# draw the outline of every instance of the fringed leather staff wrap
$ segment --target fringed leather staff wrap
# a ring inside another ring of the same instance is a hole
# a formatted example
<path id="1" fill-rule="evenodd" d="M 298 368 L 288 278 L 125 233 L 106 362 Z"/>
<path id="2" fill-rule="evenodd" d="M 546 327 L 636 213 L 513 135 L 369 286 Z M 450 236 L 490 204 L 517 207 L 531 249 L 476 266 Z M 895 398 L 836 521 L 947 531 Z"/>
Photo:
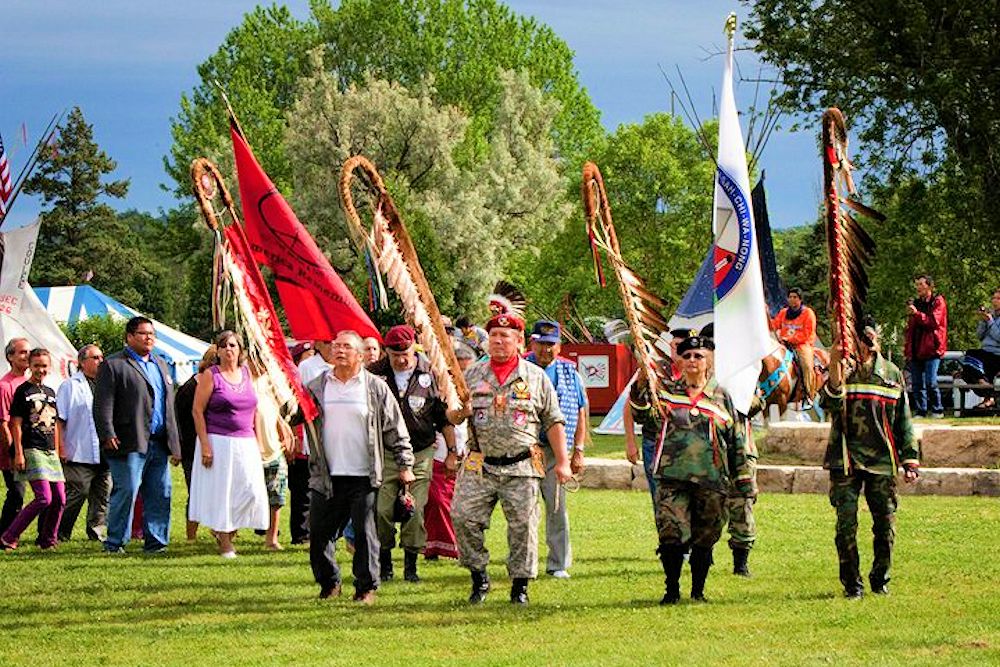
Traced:
<path id="1" fill-rule="evenodd" d="M 587 221 L 587 229 L 594 253 L 595 261 L 599 264 L 598 249 L 603 249 L 617 277 L 628 326 L 634 342 L 635 352 L 650 384 L 650 395 L 653 406 L 661 416 L 665 416 L 665 407 L 659 397 L 659 391 L 669 379 L 667 374 L 671 365 L 669 357 L 657 344 L 660 337 L 668 331 L 668 322 L 659 312 L 666 307 L 666 303 L 646 287 L 644 281 L 625 264 L 618 241 L 602 177 L 597 165 L 588 161 L 583 168 L 582 195 Z M 603 283 L 603 272 L 598 271 L 598 281 Z"/>
<path id="2" fill-rule="evenodd" d="M 349 158 L 343 165 L 339 186 L 341 199 L 352 233 L 362 252 L 369 251 L 379 271 L 386 276 L 389 287 L 394 290 L 402 302 L 405 320 L 417 331 L 417 338 L 429 360 L 432 372 L 449 408 L 458 409 L 469 399 L 469 392 L 434 297 L 426 279 L 410 236 L 375 166 L 366 158 L 360 155 Z M 360 170 L 370 185 L 374 198 L 374 222 L 370 231 L 365 228 L 354 205 L 350 185 L 356 170 Z"/>
<path id="3" fill-rule="evenodd" d="M 852 174 L 853 167 L 847 155 L 848 141 L 844 117 L 838 108 L 829 108 L 822 116 L 822 135 L 824 151 L 824 187 L 826 211 L 826 230 L 830 264 L 829 276 L 830 306 L 834 330 L 839 336 L 842 360 L 851 360 L 856 354 L 859 339 L 858 326 L 863 320 L 868 289 L 867 268 L 871 265 L 875 252 L 874 241 L 854 217 L 851 210 L 879 221 L 886 219 L 883 215 L 850 198 L 856 195 Z"/>
<path id="4" fill-rule="evenodd" d="M 286 414 L 292 414 L 301 408 L 304 417 L 310 422 L 317 414 L 316 407 L 303 388 L 287 347 L 272 301 L 251 252 L 232 198 L 217 167 L 207 159 L 199 158 L 192 162 L 191 171 L 193 189 L 204 219 L 215 235 L 215 247 L 212 295 L 213 326 L 218 329 L 226 328 L 225 316 L 231 304 L 237 320 L 231 328 L 240 333 L 246 342 L 248 357 L 256 368 L 270 380 L 266 385 L 278 407 Z M 219 212 L 213 203 L 217 199 L 223 205 Z"/>

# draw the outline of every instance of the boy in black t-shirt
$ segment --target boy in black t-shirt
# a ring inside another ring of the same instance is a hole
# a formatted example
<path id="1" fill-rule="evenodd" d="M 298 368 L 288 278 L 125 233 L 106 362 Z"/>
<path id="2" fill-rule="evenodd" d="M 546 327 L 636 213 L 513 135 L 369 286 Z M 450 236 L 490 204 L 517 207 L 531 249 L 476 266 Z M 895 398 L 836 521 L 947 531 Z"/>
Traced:
<path id="1" fill-rule="evenodd" d="M 16 480 L 29 482 L 34 492 L 34 500 L 24 507 L 4 534 L 0 538 L 0 545 L 6 550 L 16 548 L 18 538 L 36 516 L 46 509 L 44 523 L 40 526 L 38 545 L 44 549 L 54 548 L 57 543 L 57 532 L 65 504 L 65 481 L 60 460 L 61 446 L 61 434 L 57 416 L 55 391 L 42 384 L 49 371 L 50 361 L 49 351 L 37 347 L 29 353 L 30 378 L 15 390 L 10 409 L 10 427 L 14 448 L 14 465 Z"/>

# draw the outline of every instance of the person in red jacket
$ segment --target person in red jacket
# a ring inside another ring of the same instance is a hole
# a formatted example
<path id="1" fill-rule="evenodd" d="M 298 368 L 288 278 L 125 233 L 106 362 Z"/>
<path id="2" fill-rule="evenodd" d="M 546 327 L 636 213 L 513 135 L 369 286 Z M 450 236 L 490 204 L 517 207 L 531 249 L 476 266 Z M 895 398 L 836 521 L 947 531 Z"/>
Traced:
<path id="1" fill-rule="evenodd" d="M 937 376 L 939 364 L 947 348 L 947 307 L 944 297 L 934 291 L 934 281 L 928 274 L 916 276 L 914 283 L 918 298 L 908 301 L 908 320 L 905 339 L 904 355 L 909 362 L 913 392 L 915 416 L 944 417 Z"/>
<path id="2" fill-rule="evenodd" d="M 794 351 L 799 363 L 800 376 L 802 377 L 806 396 L 809 400 L 816 394 L 814 364 L 814 345 L 816 338 L 816 315 L 810 307 L 804 305 L 801 290 L 794 287 L 788 290 L 787 300 L 789 306 L 781 309 L 777 315 L 770 320 L 771 328 L 783 344 Z"/>

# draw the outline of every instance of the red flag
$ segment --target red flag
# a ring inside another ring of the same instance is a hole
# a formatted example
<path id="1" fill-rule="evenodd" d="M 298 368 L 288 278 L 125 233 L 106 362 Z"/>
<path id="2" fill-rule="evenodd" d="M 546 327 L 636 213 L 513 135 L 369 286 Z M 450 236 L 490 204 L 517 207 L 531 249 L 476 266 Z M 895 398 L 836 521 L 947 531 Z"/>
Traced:
<path id="1" fill-rule="evenodd" d="M 250 148 L 235 126 L 230 126 L 247 237 L 257 261 L 269 267 L 275 274 L 280 299 L 284 307 L 293 336 L 301 340 L 332 340 L 339 331 L 352 330 L 363 336 L 381 339 L 378 330 L 344 283 L 256 160 Z"/>
<path id="2" fill-rule="evenodd" d="M 279 364 L 287 380 L 291 385 L 306 421 L 311 421 L 318 416 L 318 411 L 308 392 L 304 388 L 284 338 L 274 307 L 263 278 L 253 256 L 246 237 L 238 224 L 227 225 L 224 231 L 232 259 L 240 268 L 244 276 L 243 287 L 267 339 L 267 346 Z"/>

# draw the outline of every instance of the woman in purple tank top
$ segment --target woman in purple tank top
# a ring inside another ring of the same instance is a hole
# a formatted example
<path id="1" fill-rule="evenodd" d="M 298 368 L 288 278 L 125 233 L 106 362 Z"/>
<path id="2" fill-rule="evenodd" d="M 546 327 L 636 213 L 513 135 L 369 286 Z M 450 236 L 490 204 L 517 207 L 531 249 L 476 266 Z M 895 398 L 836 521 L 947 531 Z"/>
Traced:
<path id="1" fill-rule="evenodd" d="M 235 558 L 232 536 L 239 528 L 267 529 L 269 510 L 258 437 L 257 399 L 249 369 L 245 363 L 241 340 L 234 332 L 226 330 L 216 338 L 217 362 L 199 374 L 192 412 L 200 453 L 195 456 L 190 495 L 189 519 L 211 528 L 218 542 L 220 554 L 223 558 Z"/>

